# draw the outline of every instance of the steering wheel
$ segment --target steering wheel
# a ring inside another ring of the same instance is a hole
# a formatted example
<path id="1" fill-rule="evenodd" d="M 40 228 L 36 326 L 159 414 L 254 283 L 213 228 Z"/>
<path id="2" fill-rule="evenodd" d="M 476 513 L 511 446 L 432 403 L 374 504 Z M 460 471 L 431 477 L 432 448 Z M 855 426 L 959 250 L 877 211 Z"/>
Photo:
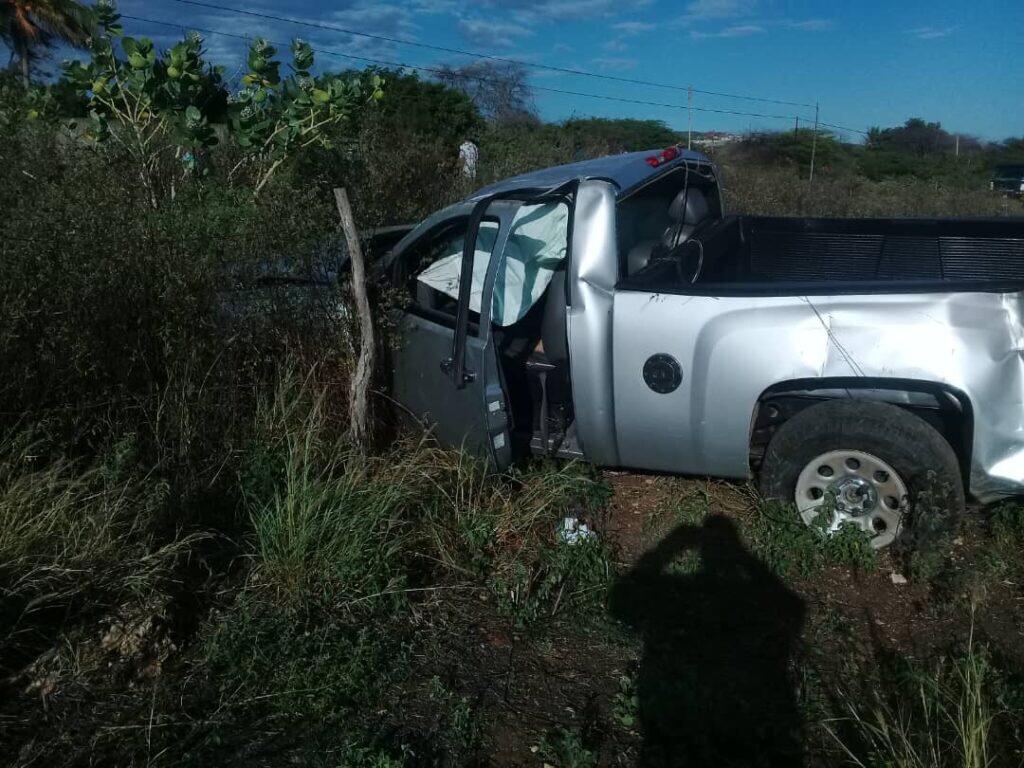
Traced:
<path id="1" fill-rule="evenodd" d="M 704 249 L 702 241 L 698 239 L 692 238 L 685 241 L 674 250 L 676 269 L 680 281 L 692 284 L 696 283 L 700 276 L 704 265 Z M 689 246 L 697 246 L 695 248 Z"/>

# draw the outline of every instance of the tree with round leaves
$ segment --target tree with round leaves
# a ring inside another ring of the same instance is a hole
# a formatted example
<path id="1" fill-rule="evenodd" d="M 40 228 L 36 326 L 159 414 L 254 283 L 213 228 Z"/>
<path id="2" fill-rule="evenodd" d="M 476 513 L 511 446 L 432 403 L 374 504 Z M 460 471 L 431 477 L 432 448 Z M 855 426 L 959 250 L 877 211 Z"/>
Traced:
<path id="1" fill-rule="evenodd" d="M 277 51 L 267 40 L 258 37 L 251 45 L 247 57 L 248 71 L 242 80 L 246 87 L 229 104 L 231 134 L 236 142 L 248 154 L 242 164 L 249 163 L 256 167 L 255 194 L 259 193 L 283 162 L 300 150 L 315 145 L 326 147 L 331 145 L 331 128 L 348 123 L 357 108 L 383 98 L 382 79 L 378 74 L 349 77 L 333 75 L 315 77 L 310 73 L 315 61 L 313 51 L 308 43 L 296 39 L 291 46 L 292 73 L 283 79 L 280 73 L 280 64 L 275 58 Z"/>
<path id="2" fill-rule="evenodd" d="M 201 37 L 193 33 L 164 53 L 159 55 L 150 39 L 125 37 L 118 16 L 111 2 L 99 2 L 95 9 L 100 32 L 91 40 L 89 62 L 70 61 L 64 63 L 64 76 L 73 88 L 87 98 L 89 106 L 88 137 L 101 144 L 115 144 L 134 160 L 145 196 L 152 207 L 157 207 L 164 190 L 158 188 L 157 167 L 166 156 L 172 155 L 180 162 L 183 176 L 195 173 L 203 151 L 217 143 L 217 137 L 210 123 L 210 112 L 226 100 L 221 70 L 204 63 Z M 174 195 L 173 177 L 169 186 L 170 196 Z"/>

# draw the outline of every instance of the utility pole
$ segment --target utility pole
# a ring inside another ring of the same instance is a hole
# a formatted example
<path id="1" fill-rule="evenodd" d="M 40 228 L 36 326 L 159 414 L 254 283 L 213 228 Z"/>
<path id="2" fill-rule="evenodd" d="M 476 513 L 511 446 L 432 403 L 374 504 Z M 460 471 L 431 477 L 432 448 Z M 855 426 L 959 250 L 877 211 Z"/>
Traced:
<path id="1" fill-rule="evenodd" d="M 958 132 L 955 136 L 955 156 L 958 160 L 959 156 L 959 147 L 960 141 Z"/>
<path id="2" fill-rule="evenodd" d="M 813 181 L 816 150 L 816 145 L 819 122 L 819 105 L 816 100 L 815 107 L 815 115 L 814 130 L 812 140 L 812 149 L 810 163 L 809 181 Z"/>
<path id="3" fill-rule="evenodd" d="M 798 115 L 796 116 L 795 117 L 795 124 L 794 135 L 798 136 L 799 132 L 799 115 Z"/>
<path id="4" fill-rule="evenodd" d="M 688 113 L 688 137 L 687 148 L 689 151 L 692 147 L 692 112 L 693 90 L 692 85 L 689 85 L 687 91 L 687 99 L 688 103 L 687 107 Z"/>

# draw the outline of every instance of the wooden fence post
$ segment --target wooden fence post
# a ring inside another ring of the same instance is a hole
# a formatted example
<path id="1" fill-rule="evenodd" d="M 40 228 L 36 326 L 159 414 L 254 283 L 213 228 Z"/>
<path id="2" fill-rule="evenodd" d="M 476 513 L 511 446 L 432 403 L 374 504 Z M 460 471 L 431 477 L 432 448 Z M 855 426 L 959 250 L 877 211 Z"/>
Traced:
<path id="1" fill-rule="evenodd" d="M 350 265 L 351 286 L 360 328 L 360 346 L 356 369 L 351 381 L 349 409 L 350 419 L 350 436 L 360 449 L 364 451 L 369 447 L 370 429 L 369 399 L 374 363 L 375 344 L 373 324 L 366 284 L 366 265 L 350 204 L 345 188 L 334 188 L 334 194 L 343 232 L 346 239 Z"/>

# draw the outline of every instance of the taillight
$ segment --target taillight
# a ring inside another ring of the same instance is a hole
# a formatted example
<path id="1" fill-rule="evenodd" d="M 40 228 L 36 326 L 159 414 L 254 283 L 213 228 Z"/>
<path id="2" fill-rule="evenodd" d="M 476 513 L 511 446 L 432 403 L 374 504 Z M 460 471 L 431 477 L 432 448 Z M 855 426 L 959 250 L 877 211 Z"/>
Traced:
<path id="1" fill-rule="evenodd" d="M 645 162 L 652 167 L 657 167 L 662 164 L 676 159 L 680 153 L 678 147 L 673 146 L 665 149 L 657 155 L 653 155 L 645 158 Z"/>

